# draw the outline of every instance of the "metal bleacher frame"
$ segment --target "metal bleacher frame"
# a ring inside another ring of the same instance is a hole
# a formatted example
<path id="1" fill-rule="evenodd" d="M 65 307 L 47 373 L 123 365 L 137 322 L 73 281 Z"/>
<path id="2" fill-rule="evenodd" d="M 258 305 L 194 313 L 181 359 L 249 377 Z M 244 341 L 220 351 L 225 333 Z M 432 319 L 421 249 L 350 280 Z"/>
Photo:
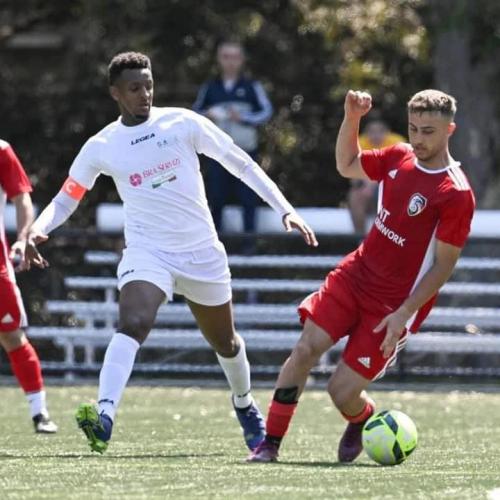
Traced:
<path id="1" fill-rule="evenodd" d="M 70 314 L 77 322 L 80 327 L 31 327 L 30 332 L 31 337 L 55 339 L 56 344 L 64 349 L 64 362 L 46 363 L 46 367 L 64 370 L 67 375 L 81 371 L 95 371 L 99 366 L 95 359 L 95 348 L 106 346 L 113 332 L 118 310 L 115 294 L 116 278 L 70 276 L 65 278 L 65 284 L 70 289 L 100 289 L 105 291 L 105 300 L 101 302 L 62 301 L 52 300 L 46 302 L 46 310 L 52 314 Z M 472 334 L 463 332 L 467 325 L 472 325 L 476 328 L 497 328 L 500 323 L 500 308 L 467 308 L 435 307 L 426 322 L 427 328 L 440 328 L 462 330 L 449 332 L 431 331 L 410 337 L 405 352 L 410 353 L 436 352 L 443 353 L 479 353 L 500 354 L 500 336 L 496 334 Z M 296 342 L 300 334 L 295 305 L 234 304 L 235 321 L 250 350 L 290 350 Z M 186 304 L 173 304 L 161 306 L 157 319 L 159 324 L 168 324 L 168 328 L 157 328 L 153 330 L 145 344 L 145 348 L 182 349 L 186 350 L 209 349 L 208 345 L 193 323 L 193 319 Z M 340 256 L 309 257 L 305 256 L 243 256 L 231 255 L 229 259 L 233 267 L 283 267 L 327 267 L 328 262 L 339 262 Z M 278 280 L 268 279 L 240 280 L 234 279 L 233 290 L 279 291 L 284 290 L 306 293 L 317 286 L 317 280 Z M 443 290 L 448 294 L 483 294 L 500 296 L 500 285 L 493 283 L 449 282 Z M 137 371 L 147 372 L 170 371 L 181 373 L 202 373 L 218 371 L 217 367 L 177 363 L 159 364 L 150 363 L 138 366 Z M 456 269 L 500 270 L 500 259 L 462 257 Z M 88 263 L 102 265 L 105 255 L 107 264 L 115 265 L 118 254 L 87 252 L 84 259 Z M 264 374 L 274 373 L 277 368 L 270 366 L 256 366 L 253 372 Z M 332 368 L 328 364 L 329 357 L 325 357 L 315 371 L 325 372 Z M 79 347 L 84 348 L 84 359 L 77 363 L 74 350 Z M 342 341 L 334 347 L 332 352 L 337 352 L 344 346 Z M 267 328 L 255 328 L 255 324 L 265 324 Z M 274 326 L 288 329 L 268 329 Z"/>

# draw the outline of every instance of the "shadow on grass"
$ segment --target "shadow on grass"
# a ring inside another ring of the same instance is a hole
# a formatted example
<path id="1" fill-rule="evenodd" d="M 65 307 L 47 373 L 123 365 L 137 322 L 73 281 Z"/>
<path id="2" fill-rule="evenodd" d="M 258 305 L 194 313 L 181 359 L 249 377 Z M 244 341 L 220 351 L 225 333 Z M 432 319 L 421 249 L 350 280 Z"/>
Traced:
<path id="1" fill-rule="evenodd" d="M 119 455 L 105 454 L 101 457 L 98 453 L 90 454 L 64 453 L 55 453 L 53 454 L 0 454 L 0 460 L 19 459 L 34 459 L 43 458 L 47 459 L 62 458 L 87 459 L 91 459 L 95 458 L 116 460 L 133 459 L 178 459 L 201 458 L 212 458 L 226 456 L 222 453 L 183 453 L 173 454 L 164 453 L 146 454 L 127 454 Z"/>
<path id="2" fill-rule="evenodd" d="M 340 462 L 320 461 L 280 461 L 275 465 L 290 466 L 294 466 L 320 468 L 368 468 L 381 467 L 377 464 L 373 463 L 344 463 Z"/>

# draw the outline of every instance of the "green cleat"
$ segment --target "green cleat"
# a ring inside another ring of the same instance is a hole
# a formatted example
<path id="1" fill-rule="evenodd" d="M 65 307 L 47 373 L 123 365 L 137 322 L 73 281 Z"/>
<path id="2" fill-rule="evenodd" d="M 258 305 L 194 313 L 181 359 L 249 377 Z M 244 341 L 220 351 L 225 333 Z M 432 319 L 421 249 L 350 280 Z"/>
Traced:
<path id="1" fill-rule="evenodd" d="M 78 408 L 75 415 L 78 426 L 84 433 L 87 438 L 91 450 L 103 454 L 106 450 L 111 436 L 113 423 L 109 416 L 103 413 L 99 414 L 95 406 L 87 403 L 81 403 Z"/>

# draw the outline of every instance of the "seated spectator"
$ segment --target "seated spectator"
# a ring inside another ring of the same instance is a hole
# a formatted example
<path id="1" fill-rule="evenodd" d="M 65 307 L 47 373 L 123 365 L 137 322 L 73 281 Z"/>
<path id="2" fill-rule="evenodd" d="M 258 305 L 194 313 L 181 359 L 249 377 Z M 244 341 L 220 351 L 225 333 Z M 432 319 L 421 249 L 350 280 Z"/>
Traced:
<path id="1" fill-rule="evenodd" d="M 347 198 L 350 213 L 354 228 L 356 234 L 364 235 L 367 231 L 367 222 L 368 216 L 376 212 L 377 196 L 378 186 L 376 182 L 365 180 L 353 180 Z M 387 125 L 382 119 L 377 117 L 369 121 L 365 126 L 362 134 L 359 137 L 360 145 L 363 150 L 384 148 L 402 142 L 406 142 L 406 139 L 401 135 L 391 132 Z"/>

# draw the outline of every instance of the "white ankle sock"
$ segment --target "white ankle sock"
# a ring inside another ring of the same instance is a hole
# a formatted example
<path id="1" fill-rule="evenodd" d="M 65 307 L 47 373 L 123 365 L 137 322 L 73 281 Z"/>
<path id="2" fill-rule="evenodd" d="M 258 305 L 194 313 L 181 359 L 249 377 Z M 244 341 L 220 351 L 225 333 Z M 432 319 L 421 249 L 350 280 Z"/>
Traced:
<path id="1" fill-rule="evenodd" d="M 237 335 L 240 344 L 240 348 L 237 355 L 231 358 L 223 357 L 216 353 L 219 362 L 224 372 L 233 394 L 233 399 L 234 403 L 237 408 L 246 408 L 254 401 L 251 395 L 250 368 L 246 354 L 245 343 L 241 337 Z"/>
<path id="2" fill-rule="evenodd" d="M 46 394 L 44 390 L 38 391 L 40 392 L 27 393 L 26 396 L 29 403 L 30 408 L 31 418 L 39 414 L 43 414 L 48 416 L 48 413 L 46 403 Z"/>
<path id="3" fill-rule="evenodd" d="M 133 368 L 136 355 L 140 345 L 136 340 L 129 336 L 119 333 L 115 333 L 110 342 L 106 351 L 102 367 L 100 372 L 98 402 L 99 400 L 99 413 L 104 412 L 113 420 L 123 393 Z"/>

